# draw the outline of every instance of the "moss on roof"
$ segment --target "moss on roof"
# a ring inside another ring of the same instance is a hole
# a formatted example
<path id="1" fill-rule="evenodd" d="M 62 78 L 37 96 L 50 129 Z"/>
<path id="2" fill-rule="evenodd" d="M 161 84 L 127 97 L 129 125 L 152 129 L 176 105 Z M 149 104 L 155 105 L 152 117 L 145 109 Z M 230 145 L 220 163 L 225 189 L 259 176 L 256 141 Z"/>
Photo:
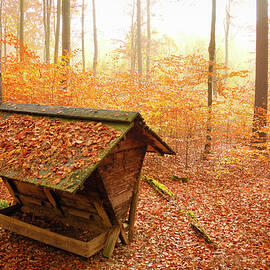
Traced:
<path id="1" fill-rule="evenodd" d="M 174 154 L 173 150 L 154 133 L 144 122 L 139 113 L 133 112 L 79 108 L 27 104 L 11 103 L 0 104 L 0 128 L 3 132 L 2 139 L 0 137 L 0 176 L 35 184 L 72 193 L 78 190 L 97 167 L 103 159 L 125 136 L 135 124 L 141 131 L 141 139 L 153 147 L 152 149 L 161 154 Z M 27 163 L 27 151 L 32 151 L 38 155 L 46 155 L 51 154 L 56 157 L 59 155 L 59 160 L 55 159 L 40 159 L 42 163 L 25 169 L 25 163 Z M 87 156 L 87 153 L 95 150 L 95 146 L 91 144 L 87 145 L 87 140 L 96 140 L 102 136 L 104 145 L 96 150 L 95 154 Z M 67 150 L 73 154 L 66 157 L 61 156 L 62 147 L 59 140 L 54 146 L 55 141 L 54 137 L 58 137 L 62 140 L 65 147 L 71 147 Z M 44 148 L 41 154 L 34 149 L 26 150 L 29 148 L 34 148 L 36 145 L 31 143 L 32 140 L 36 143 L 41 145 L 48 144 L 48 149 Z M 76 139 L 76 134 L 72 130 L 81 126 L 77 133 L 83 135 L 83 138 Z M 26 174 L 25 170 L 31 170 L 30 174 Z M 33 133 L 33 129 L 39 131 Z M 5 162 L 9 166 L 3 165 Z"/>

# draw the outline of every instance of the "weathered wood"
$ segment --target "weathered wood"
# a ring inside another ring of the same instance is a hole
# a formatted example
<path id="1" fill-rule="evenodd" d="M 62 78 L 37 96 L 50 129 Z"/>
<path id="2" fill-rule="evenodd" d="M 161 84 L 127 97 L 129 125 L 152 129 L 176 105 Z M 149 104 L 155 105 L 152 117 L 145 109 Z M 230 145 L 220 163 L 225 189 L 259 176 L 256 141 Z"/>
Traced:
<path id="1" fill-rule="evenodd" d="M 99 216 L 95 215 L 89 215 L 88 219 L 81 217 L 77 215 L 70 214 L 68 208 L 63 207 L 63 211 L 65 212 L 65 217 L 63 217 L 61 213 L 55 208 L 50 208 L 50 204 L 47 208 L 33 205 L 23 205 L 21 209 L 23 212 L 28 213 L 34 214 L 36 216 L 40 216 L 45 218 L 48 220 L 57 220 L 63 223 L 64 224 L 68 224 L 73 226 L 79 228 L 87 230 L 96 230 L 99 232 L 103 232 L 106 228 L 103 224 L 101 219 Z"/>
<path id="2" fill-rule="evenodd" d="M 117 240 L 119 236 L 120 231 L 120 227 L 117 223 L 117 225 L 113 226 L 109 232 L 105 245 L 103 253 L 104 257 L 110 258 L 111 257 Z"/>
<path id="3" fill-rule="evenodd" d="M 19 234 L 28 237 L 53 246 L 85 257 L 89 257 L 97 252 L 103 248 L 105 244 L 106 240 L 107 233 L 105 232 L 99 235 L 99 236 L 88 242 L 84 242 L 55 233 L 24 222 L 18 220 L 4 215 L 0 214 L 0 226 L 3 228 Z"/>
<path id="4" fill-rule="evenodd" d="M 13 182 L 14 186 L 16 186 L 16 189 L 18 193 L 33 197 L 38 198 L 41 200 L 47 200 L 47 198 L 44 193 L 42 187 L 40 187 L 40 186 L 28 183 L 15 180 Z"/>
<path id="5" fill-rule="evenodd" d="M 136 217 L 137 201 L 138 203 L 139 190 L 140 178 L 138 178 L 135 185 L 134 190 L 134 191 L 130 207 L 129 220 L 129 231 L 128 238 L 131 243 L 133 241 L 134 233 L 134 228 Z"/>
<path id="6" fill-rule="evenodd" d="M 110 220 L 101 202 L 99 201 L 95 201 L 93 202 L 95 207 L 97 211 L 97 212 L 102 219 L 104 224 L 108 227 L 112 227 L 111 221 Z"/>
<path id="7" fill-rule="evenodd" d="M 47 198 L 52 205 L 53 207 L 57 208 L 57 204 L 55 199 L 51 192 L 48 188 L 44 187 L 43 190 Z"/>
<path id="8" fill-rule="evenodd" d="M 19 199 L 18 193 L 16 189 L 16 187 L 13 187 L 15 186 L 11 183 L 12 182 L 5 177 L 2 177 L 2 179 L 9 192 L 13 197 L 16 203 L 22 204 L 20 197 Z"/>
<path id="9" fill-rule="evenodd" d="M 54 208 L 57 208 L 63 216 L 65 216 L 64 212 L 61 207 L 56 197 L 56 196 L 53 191 L 45 187 L 44 186 L 43 190 L 47 198 Z"/>
<path id="10" fill-rule="evenodd" d="M 118 223 L 120 227 L 120 239 L 123 244 L 128 245 L 129 243 L 128 237 L 126 233 L 122 222 L 120 221 L 118 221 Z"/>
<path id="11" fill-rule="evenodd" d="M 20 204 L 17 204 L 10 206 L 6 208 L 0 209 L 0 214 L 6 215 L 10 215 L 11 214 L 19 209 L 20 209 L 21 205 Z"/>
<path id="12" fill-rule="evenodd" d="M 134 148 L 120 152 L 108 155 L 103 161 L 99 169 L 98 170 L 102 178 L 109 199 L 112 205 L 116 218 L 120 220 L 124 219 L 126 217 L 133 194 L 134 185 L 139 174 L 141 169 L 145 153 L 145 146 L 137 148 Z"/>
<path id="13" fill-rule="evenodd" d="M 89 194 L 88 196 L 77 193 L 75 194 L 70 194 L 66 192 L 59 191 L 55 191 L 55 193 L 58 199 L 58 201 L 61 206 L 65 206 L 74 208 L 87 211 L 96 212 L 96 210 L 92 202 L 91 196 Z M 94 196 L 93 193 L 92 196 Z"/>
<path id="14" fill-rule="evenodd" d="M 85 211 L 72 208 L 64 208 L 65 212 L 67 212 L 72 215 L 74 216 L 81 217 L 86 219 L 90 219 L 91 213 Z"/>
<path id="15" fill-rule="evenodd" d="M 142 140 L 138 140 L 135 136 L 134 134 L 130 133 L 128 137 L 124 140 L 123 140 L 115 147 L 113 149 L 110 153 L 114 153 L 119 152 L 136 148 L 140 148 L 145 146 L 145 142 Z"/>
<path id="16" fill-rule="evenodd" d="M 22 204 L 27 204 L 29 203 L 37 205 L 42 206 L 42 201 L 39 199 L 29 196 L 21 194 L 19 196 L 22 202 Z"/>

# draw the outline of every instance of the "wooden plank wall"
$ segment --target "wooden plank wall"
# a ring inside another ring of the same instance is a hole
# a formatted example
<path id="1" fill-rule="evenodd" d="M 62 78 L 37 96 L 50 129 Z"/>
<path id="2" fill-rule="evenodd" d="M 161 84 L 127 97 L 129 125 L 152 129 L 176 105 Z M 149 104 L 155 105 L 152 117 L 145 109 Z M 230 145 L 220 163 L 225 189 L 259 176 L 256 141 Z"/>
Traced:
<path id="1" fill-rule="evenodd" d="M 115 215 L 118 220 L 122 221 L 126 218 L 130 205 L 133 194 L 134 188 L 135 183 L 139 176 L 141 169 L 144 157 L 146 150 L 146 145 L 141 141 L 132 133 L 127 138 L 120 143 L 117 148 L 112 151 L 103 161 L 98 170 L 101 176 L 110 201 L 112 205 Z"/>

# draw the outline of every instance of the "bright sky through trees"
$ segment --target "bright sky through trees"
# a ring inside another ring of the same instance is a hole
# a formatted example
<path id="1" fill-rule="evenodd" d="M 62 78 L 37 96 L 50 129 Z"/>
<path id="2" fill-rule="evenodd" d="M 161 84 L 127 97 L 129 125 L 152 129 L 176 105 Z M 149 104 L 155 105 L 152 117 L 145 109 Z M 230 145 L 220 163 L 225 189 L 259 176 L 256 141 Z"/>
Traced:
<path id="1" fill-rule="evenodd" d="M 210 0 L 196 0 L 192 1 L 180 0 L 171 0 L 169 1 L 159 1 L 152 7 L 152 23 L 153 29 L 178 39 L 182 34 L 189 35 L 198 35 L 204 37 L 209 37 L 210 26 L 211 2 Z M 120 0 L 113 1 L 107 0 L 99 0 L 96 5 L 97 13 L 97 24 L 99 31 L 101 37 L 105 37 L 116 40 L 124 36 L 124 34 L 130 29 L 130 18 L 131 8 L 128 4 L 132 1 Z M 246 41 L 250 40 L 250 36 L 248 34 L 248 26 L 255 28 L 256 12 L 256 2 L 252 0 L 237 2 L 241 2 L 232 6 L 233 26 L 232 31 L 232 35 L 240 40 Z M 217 3 L 217 34 L 224 37 L 225 0 L 219 0 Z M 87 21 L 86 25 L 91 25 L 91 16 L 87 16 Z M 90 8 L 90 4 L 87 7 L 87 13 L 91 15 Z M 89 32 L 90 26 L 85 30 Z M 248 44 L 245 43 L 242 45 L 246 46 Z M 144 6 L 145 2 L 141 2 Z"/>

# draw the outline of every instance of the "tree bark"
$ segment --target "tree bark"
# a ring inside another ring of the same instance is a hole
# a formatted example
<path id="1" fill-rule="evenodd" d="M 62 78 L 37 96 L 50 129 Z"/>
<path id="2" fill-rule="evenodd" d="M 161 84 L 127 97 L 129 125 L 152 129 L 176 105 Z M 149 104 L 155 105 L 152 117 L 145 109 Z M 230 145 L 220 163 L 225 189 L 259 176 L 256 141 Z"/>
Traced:
<path id="1" fill-rule="evenodd" d="M 54 64 L 56 64 L 58 63 L 59 51 L 59 47 L 60 31 L 60 27 L 61 11 L 61 0 L 57 0 L 57 16 L 56 23 L 55 40 L 54 57 Z"/>
<path id="2" fill-rule="evenodd" d="M 69 65 L 70 63 L 69 55 L 71 47 L 70 38 L 70 33 L 71 29 L 70 24 L 70 0 L 62 0 L 62 55 L 63 61 L 67 64 L 65 65 Z"/>
<path id="3" fill-rule="evenodd" d="M 225 88 L 227 85 L 227 76 L 228 72 L 229 58 L 229 33 L 231 21 L 230 9 L 231 5 L 231 0 L 227 0 L 226 7 L 226 13 L 225 30 L 225 67 L 226 65 L 225 73 L 225 77 L 224 82 Z"/>
<path id="4" fill-rule="evenodd" d="M 0 42 L 0 106 L 3 102 L 3 98 L 2 81 L 2 42 Z M 3 2 L 4 1 L 0 0 L 0 40 L 2 40 L 2 12 Z"/>
<path id="5" fill-rule="evenodd" d="M 45 36 L 45 62 L 48 63 L 50 62 L 50 24 L 51 4 L 51 0 L 43 0 L 43 20 Z"/>
<path id="6" fill-rule="evenodd" d="M 257 0 L 257 13 L 256 36 L 256 66 L 255 89 L 254 117 L 253 120 L 253 131 L 252 142 L 256 144 L 259 149 L 264 149 L 267 138 L 267 133 L 263 129 L 267 124 L 267 113 L 268 85 L 268 0 Z"/>
<path id="7" fill-rule="evenodd" d="M 20 18 L 19 25 L 19 38 L 22 44 L 24 44 L 24 0 L 20 0 L 19 13 Z M 21 49 L 20 50 L 20 59 L 21 61 L 23 57 L 23 53 Z"/>
<path id="8" fill-rule="evenodd" d="M 96 75 L 97 69 L 98 53 L 98 45 L 97 36 L 96 19 L 96 15 L 95 4 L 95 0 L 92 0 L 92 8 L 93 24 L 93 32 L 94 46 L 94 50 L 93 65 L 93 69 L 94 75 Z"/>
<path id="9" fill-rule="evenodd" d="M 212 128 L 211 122 L 212 112 L 213 90 L 214 67 L 215 55 L 215 34 L 216 14 L 216 0 L 212 0 L 212 9 L 211 30 L 211 34 L 209 46 L 208 50 L 209 54 L 209 61 L 208 74 L 209 72 L 208 79 L 208 114 L 207 127 L 206 138 L 206 142 L 204 150 L 204 157 L 207 158 L 207 155 L 210 153 L 211 149 L 211 144 L 212 138 L 211 134 Z"/>
<path id="10" fill-rule="evenodd" d="M 46 12 L 47 10 L 46 19 L 46 37 L 47 37 L 45 42 L 46 52 L 46 63 L 49 63 L 50 61 L 50 29 L 51 31 L 50 26 L 51 10 L 51 0 L 46 0 L 46 6 L 47 4 Z"/>
<path id="11" fill-rule="evenodd" d="M 151 47 L 151 24 L 150 20 L 151 16 L 150 11 L 150 0 L 147 0 L 147 42 L 146 59 L 146 73 L 147 77 L 149 75 L 150 63 Z"/>
<path id="12" fill-rule="evenodd" d="M 139 0 L 137 0 L 137 45 L 137 50 L 138 68 L 138 73 L 141 74 L 142 74 L 142 56 L 141 39 L 141 1 Z"/>
<path id="13" fill-rule="evenodd" d="M 134 0 L 133 0 L 132 5 L 131 23 L 131 36 L 130 53 L 130 67 L 132 72 L 136 71 L 135 70 L 135 66 L 136 56 L 134 58 L 134 54 L 136 54 L 135 49 L 135 41 L 134 34 L 135 36 L 134 29 L 134 18 L 135 8 L 135 4 Z"/>
<path id="14" fill-rule="evenodd" d="M 83 71 L 85 71 L 85 51 L 84 36 L 84 20 L 85 16 L 84 15 L 85 11 L 84 13 L 85 5 L 84 0 L 82 2 L 82 15 L 81 19 L 82 27 L 82 35 L 81 33 L 82 37 L 82 59 L 83 67 Z"/>

